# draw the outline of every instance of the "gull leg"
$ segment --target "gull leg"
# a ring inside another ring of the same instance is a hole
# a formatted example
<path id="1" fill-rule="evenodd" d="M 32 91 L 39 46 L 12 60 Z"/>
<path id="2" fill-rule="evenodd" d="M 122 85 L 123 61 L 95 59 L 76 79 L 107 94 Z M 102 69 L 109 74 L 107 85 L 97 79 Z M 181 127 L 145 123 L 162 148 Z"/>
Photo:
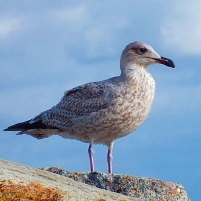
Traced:
<path id="1" fill-rule="evenodd" d="M 90 161 L 90 169 L 92 173 L 94 170 L 94 165 L 93 156 L 95 152 L 94 153 L 93 146 L 92 148 L 93 143 L 90 143 L 88 150 L 89 157 Z"/>
<path id="2" fill-rule="evenodd" d="M 107 159 L 108 165 L 108 173 L 111 174 L 112 174 L 112 161 L 113 157 L 112 156 L 113 142 L 109 144 L 108 147 Z"/>

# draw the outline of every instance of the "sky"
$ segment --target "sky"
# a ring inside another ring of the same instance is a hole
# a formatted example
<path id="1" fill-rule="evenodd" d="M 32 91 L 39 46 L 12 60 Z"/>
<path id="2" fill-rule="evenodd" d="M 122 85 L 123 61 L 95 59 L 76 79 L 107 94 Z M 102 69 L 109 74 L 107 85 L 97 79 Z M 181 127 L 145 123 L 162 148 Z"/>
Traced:
<path id="1" fill-rule="evenodd" d="M 32 0 L 28 1 L 22 0 L 0 0 L 0 131 L 0 158 L 33 167 L 49 167 L 56 166 L 70 171 L 89 172 L 88 144 L 55 136 L 41 140 L 25 135 L 17 136 L 15 132 L 4 132 L 3 129 L 16 123 L 30 119 L 58 103 L 67 89 L 89 82 L 103 80 L 120 74 L 119 61 L 122 51 L 127 44 L 136 41 L 142 41 L 152 46 L 157 53 L 174 61 L 176 69 L 168 68 L 162 65 L 153 65 L 147 68 L 156 81 L 156 95 L 149 116 L 142 126 L 128 136 L 115 141 L 113 152 L 113 173 L 118 174 L 125 174 L 135 176 L 153 178 L 171 182 L 177 182 L 183 185 L 190 199 L 194 201 L 199 201 L 201 196 L 201 108 L 201 2 L 197 0 L 193 1 L 167 1 L 161 0 L 127 1 L 116 1 L 112 0 L 97 2 L 91 0 L 83 1 L 60 0 L 56 1 L 44 0 Z M 107 147 L 102 145 L 95 145 L 95 171 L 107 172 L 107 164 L 106 159 Z"/>

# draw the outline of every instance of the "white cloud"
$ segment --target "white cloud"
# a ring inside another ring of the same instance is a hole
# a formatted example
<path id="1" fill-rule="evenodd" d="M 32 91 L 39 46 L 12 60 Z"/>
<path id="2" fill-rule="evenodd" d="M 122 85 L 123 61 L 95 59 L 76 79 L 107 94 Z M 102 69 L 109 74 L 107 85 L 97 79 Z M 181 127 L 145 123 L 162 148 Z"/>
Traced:
<path id="1" fill-rule="evenodd" d="M 112 39 L 111 34 L 105 26 L 99 25 L 101 26 L 95 27 L 94 26 L 85 32 L 85 38 L 87 45 L 88 45 L 86 54 L 86 58 L 90 59 L 91 58 L 107 57 L 107 55 L 111 55 L 114 54 L 115 51 L 111 44 L 112 43 Z"/>
<path id="2" fill-rule="evenodd" d="M 152 74 L 156 82 L 156 92 L 152 112 L 159 114 L 164 114 L 172 116 L 181 118 L 186 115 L 200 114 L 201 109 L 201 105 L 199 104 L 201 101 L 201 87 L 200 76 L 196 74 L 199 72 L 196 70 L 198 64 L 194 63 L 194 68 L 187 65 L 181 66 L 177 65 L 175 69 L 168 68 L 162 69 L 155 70 L 157 69 L 152 68 L 153 73 Z"/>
<path id="3" fill-rule="evenodd" d="M 51 17 L 49 18 L 55 23 L 59 25 L 59 26 L 63 25 L 66 27 L 68 27 L 69 31 L 71 31 L 75 29 L 83 28 L 89 21 L 90 17 L 90 13 L 87 7 L 83 5 L 78 5 L 76 6 L 70 6 L 63 8 L 59 9 L 55 9 L 51 10 L 50 11 L 49 13 Z"/>
<path id="4" fill-rule="evenodd" d="M 6 18 L 0 18 L 0 37 L 3 38 L 7 37 L 12 34 L 21 29 L 22 27 L 22 21 L 23 21 L 21 17 L 8 17 Z"/>
<path id="5" fill-rule="evenodd" d="M 161 35 L 163 43 L 168 47 L 172 49 L 175 48 L 182 54 L 199 55 L 200 55 L 201 51 L 201 11 L 200 13 L 201 2 L 199 1 L 181 1 L 176 3 L 174 3 L 174 7 L 172 13 L 165 17 L 163 23 L 162 21 L 161 30 Z"/>
<path id="6" fill-rule="evenodd" d="M 107 16 L 106 18 L 97 19 L 99 20 L 98 27 L 97 24 L 93 22 L 91 27 L 85 32 L 85 39 L 88 45 L 87 52 L 86 57 L 87 55 L 87 58 L 107 57 L 115 54 L 117 49 L 116 45 L 119 37 L 118 33 L 121 33 L 121 30 L 125 30 L 124 29 L 129 27 L 129 22 L 123 19 L 120 20 L 112 23 L 111 22 L 107 20 Z"/>
<path id="7" fill-rule="evenodd" d="M 1 95 L 0 96 L 0 106 L 1 110 L 0 112 L 0 116 L 5 118 L 6 119 L 12 119 L 12 121 L 16 120 L 17 121 L 21 121 L 25 120 L 29 118 L 32 118 L 37 115 L 41 112 L 47 109 L 49 109 L 57 103 L 63 95 L 63 93 L 59 92 L 59 90 L 58 86 L 52 85 L 53 86 L 47 85 L 49 86 L 37 86 L 29 87 L 23 86 L 25 87 L 6 91 L 2 91 Z"/>
<path id="8" fill-rule="evenodd" d="M 62 32 L 58 33 L 65 38 L 66 45 L 70 55 L 83 62 L 83 60 L 86 61 L 94 60 L 102 58 L 106 58 L 112 56 L 116 53 L 116 47 L 117 41 L 120 35 L 124 29 L 130 26 L 129 20 L 124 16 L 120 16 L 116 15 L 116 12 L 104 13 L 104 15 L 98 14 L 99 10 L 99 6 L 95 5 L 87 4 L 76 4 L 78 5 L 68 6 L 64 8 L 50 10 L 48 14 L 50 22 L 55 26 Z"/>
<path id="9" fill-rule="evenodd" d="M 200 114 L 201 108 L 200 101 L 201 103 L 201 95 L 200 93 L 201 89 L 201 85 L 190 85 L 186 86 L 163 86 L 163 90 L 157 92 L 153 106 L 153 110 L 152 111 L 156 113 L 161 113 L 161 114 L 165 113 L 168 115 L 176 117 L 183 117 L 186 115 L 193 116 L 191 115 L 196 115 Z"/>

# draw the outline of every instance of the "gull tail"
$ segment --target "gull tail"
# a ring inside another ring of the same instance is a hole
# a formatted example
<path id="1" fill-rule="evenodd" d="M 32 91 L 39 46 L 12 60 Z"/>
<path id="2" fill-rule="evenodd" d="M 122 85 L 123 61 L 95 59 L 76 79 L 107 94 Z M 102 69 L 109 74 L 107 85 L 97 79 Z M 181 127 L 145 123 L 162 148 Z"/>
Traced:
<path id="1" fill-rule="evenodd" d="M 45 126 L 41 121 L 38 121 L 33 123 L 29 123 L 32 121 L 30 120 L 27 121 L 18 123 L 8 127 L 9 128 L 4 129 L 4 131 L 24 131 L 32 129 L 46 129 L 48 128 L 46 124 Z"/>
<path id="2" fill-rule="evenodd" d="M 50 127 L 42 123 L 42 121 L 38 121 L 34 122 L 32 120 L 28 120 L 28 121 L 18 123 L 8 127 L 9 128 L 4 129 L 4 131 L 18 131 L 20 132 L 16 135 L 26 134 L 30 135 L 38 139 L 46 138 L 52 135 L 53 134 L 57 133 L 59 129 L 55 127 Z"/>

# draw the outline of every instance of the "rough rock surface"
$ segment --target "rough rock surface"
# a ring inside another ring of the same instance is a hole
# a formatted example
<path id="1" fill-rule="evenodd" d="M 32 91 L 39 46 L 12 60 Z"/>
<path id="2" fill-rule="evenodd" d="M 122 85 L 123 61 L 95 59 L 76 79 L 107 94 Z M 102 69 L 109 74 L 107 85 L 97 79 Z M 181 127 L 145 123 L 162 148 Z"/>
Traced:
<path id="1" fill-rule="evenodd" d="M 122 195 L 108 191 L 104 190 L 78 182 L 60 175 L 49 172 L 28 167 L 4 160 L 0 160 L 0 201 L 132 201 L 140 201 L 139 199 Z"/>
<path id="2" fill-rule="evenodd" d="M 51 168 L 45 168 L 44 170 L 40 170 L 28 167 L 4 160 L 0 160 L 0 200 L 3 201 L 73 201 L 83 201 L 87 200 L 94 201 L 143 201 L 141 200 L 148 201 L 189 201 L 189 200 L 184 189 L 180 184 L 160 181 L 155 179 L 148 178 L 130 177 L 132 176 L 114 174 L 110 175 L 103 173 L 94 172 L 86 173 L 69 172 L 55 167 Z"/>
<path id="3" fill-rule="evenodd" d="M 133 176 L 115 174 L 109 175 L 104 173 L 94 172 L 85 173 L 69 172 L 65 170 L 55 167 L 49 168 L 42 168 L 45 170 L 74 179 L 76 181 L 82 182 L 96 187 L 129 196 L 139 198 L 146 201 L 189 201 L 186 192 L 183 187 L 183 186 L 177 183 L 166 182 L 159 180 L 151 178 L 131 177 Z"/>

